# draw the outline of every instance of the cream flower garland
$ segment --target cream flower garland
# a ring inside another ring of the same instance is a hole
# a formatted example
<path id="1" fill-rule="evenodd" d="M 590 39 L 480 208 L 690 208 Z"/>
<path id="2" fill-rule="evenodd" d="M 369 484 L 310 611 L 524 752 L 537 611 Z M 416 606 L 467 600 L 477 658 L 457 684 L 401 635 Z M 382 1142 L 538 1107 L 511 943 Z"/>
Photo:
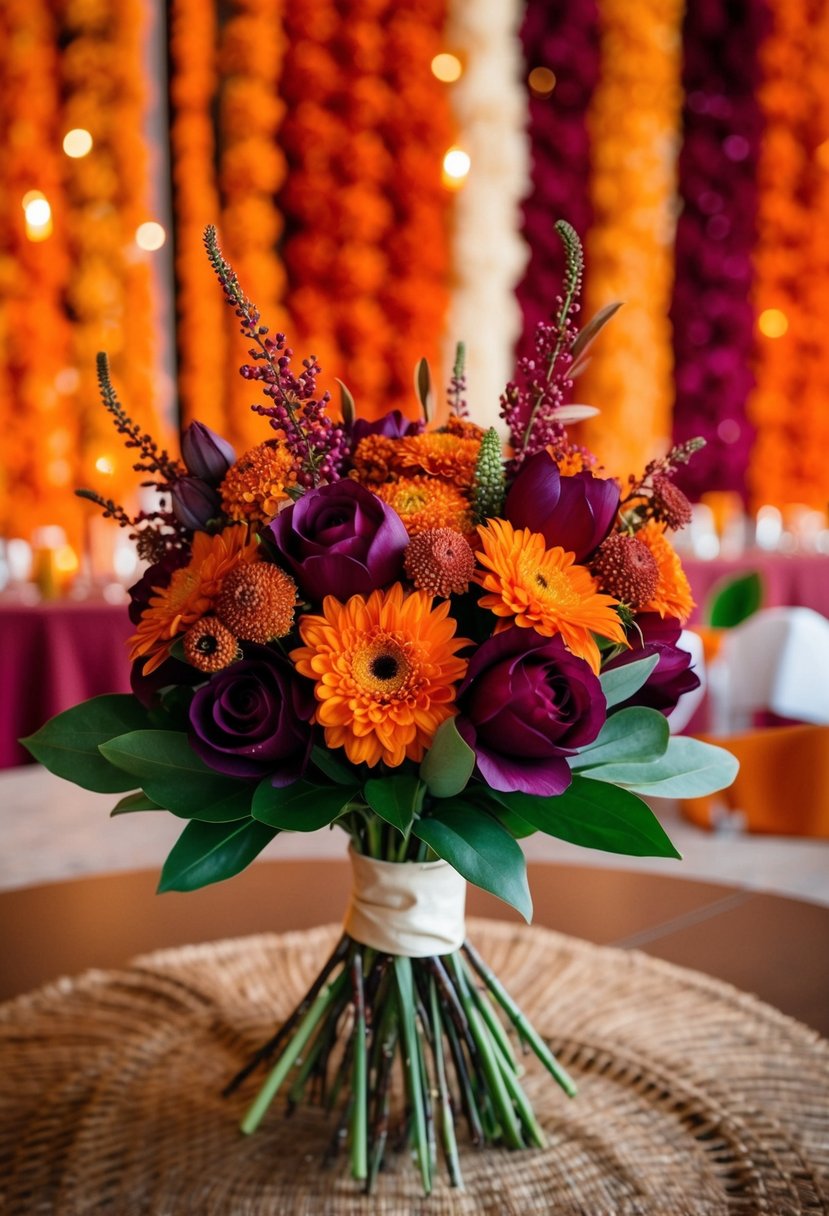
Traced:
<path id="1" fill-rule="evenodd" d="M 515 293 L 529 254 L 520 233 L 520 204 L 529 187 L 529 143 L 526 133 L 527 94 L 522 78 L 521 46 L 518 34 L 524 5 L 515 0 L 480 0 L 472 5 L 465 0 L 451 0 L 446 32 L 447 46 L 466 63 L 462 77 L 452 88 L 452 103 L 458 125 L 458 143 L 472 159 L 469 176 L 456 198 L 452 250 L 455 279 L 448 319 L 445 382 L 452 364 L 455 341 L 464 340 L 467 350 L 467 401 L 479 424 L 503 426 L 498 416 L 498 396 L 511 375 L 513 347 L 521 331 L 522 317 Z"/>
<path id="2" fill-rule="evenodd" d="M 595 221 L 586 239 L 585 319 L 613 299 L 625 301 L 623 315 L 605 330 L 593 349 L 591 366 L 575 386 L 574 397 L 601 408 L 597 421 L 585 423 L 580 437 L 610 468 L 637 469 L 669 446 L 673 395 L 673 361 L 669 311 L 672 288 L 680 108 L 682 0 L 645 0 L 635 5 L 626 0 L 599 0 L 602 69 L 587 119 L 593 151 L 591 190 Z"/>

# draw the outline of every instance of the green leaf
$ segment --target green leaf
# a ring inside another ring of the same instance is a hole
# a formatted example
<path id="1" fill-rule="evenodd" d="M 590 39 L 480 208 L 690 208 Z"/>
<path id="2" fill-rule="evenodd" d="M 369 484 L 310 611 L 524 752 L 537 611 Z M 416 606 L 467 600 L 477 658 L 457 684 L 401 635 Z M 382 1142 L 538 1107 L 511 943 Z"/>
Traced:
<path id="1" fill-rule="evenodd" d="M 335 378 L 337 384 L 340 390 L 340 402 L 342 419 L 348 429 L 350 428 L 356 417 L 356 405 L 352 394 L 344 382 L 337 378 Z"/>
<path id="2" fill-rule="evenodd" d="M 573 770 L 589 768 L 620 760 L 627 762 L 648 762 L 665 754 L 670 737 L 670 731 L 667 720 L 664 715 L 655 710 L 643 707 L 629 707 L 611 715 L 606 721 L 596 740 L 567 761 Z"/>
<path id="3" fill-rule="evenodd" d="M 134 789 L 136 782 L 101 754 L 98 746 L 114 738 L 147 725 L 147 712 L 134 697 L 128 694 L 110 694 L 93 698 L 55 716 L 32 735 L 21 740 L 35 759 L 55 774 L 91 791 L 107 793 L 117 793 Z"/>
<path id="4" fill-rule="evenodd" d="M 648 805 L 628 790 L 574 776 L 570 787 L 561 795 L 545 798 L 518 792 L 500 795 L 503 801 L 529 823 L 547 834 L 580 846 L 634 856 L 680 857 Z"/>
<path id="5" fill-rule="evenodd" d="M 257 787 L 253 798 L 252 811 L 254 819 L 280 830 L 298 832 L 312 832 L 328 825 L 339 816 L 343 809 L 357 792 L 355 784 L 349 792 L 342 787 L 323 787 L 301 779 L 288 786 L 274 788 L 269 778 L 264 778 Z"/>
<path id="6" fill-rule="evenodd" d="M 737 759 L 725 749 L 690 737 L 676 736 L 671 738 L 665 755 L 651 763 L 639 764 L 616 763 L 584 772 L 583 776 L 597 782 L 609 782 L 649 796 L 675 798 L 692 798 L 711 794 L 730 786 L 740 768 Z"/>
<path id="7" fill-rule="evenodd" d="M 158 887 L 159 893 L 170 891 L 191 891 L 223 880 L 241 872 L 277 834 L 277 831 L 251 819 L 234 823 L 206 823 L 195 821 L 188 824 L 171 851 L 163 867 Z"/>
<path id="8" fill-rule="evenodd" d="M 111 817 L 133 812 L 154 811 L 166 809 L 161 807 L 146 796 L 142 790 L 134 793 L 127 795 L 119 801 L 110 813 Z"/>
<path id="9" fill-rule="evenodd" d="M 608 709 L 629 699 L 644 685 L 659 661 L 659 655 L 653 655 L 602 673 L 599 678 L 606 700 Z"/>
<path id="10" fill-rule="evenodd" d="M 716 628 L 732 628 L 759 610 L 763 602 L 764 592 L 762 577 L 758 572 L 753 571 L 746 574 L 719 581 L 713 588 L 707 601 L 703 616 L 710 626 Z"/>
<path id="11" fill-rule="evenodd" d="M 427 424 L 431 422 L 435 412 L 430 369 L 426 357 L 421 357 L 415 368 L 414 375 L 414 382 L 415 392 L 423 413 L 424 420 Z"/>
<path id="12" fill-rule="evenodd" d="M 520 847 L 506 829 L 487 813 L 458 798 L 438 805 L 428 817 L 416 820 L 412 833 L 427 844 L 437 855 L 451 864 L 464 878 L 513 906 L 529 922 L 532 916 L 532 902 L 527 880 L 525 859 Z"/>
<path id="13" fill-rule="evenodd" d="M 433 796 L 439 798 L 453 797 L 464 790 L 474 770 L 476 759 L 474 752 L 460 735 L 454 717 L 446 720 L 438 727 L 431 745 L 420 766 L 420 776 Z"/>
<path id="14" fill-rule="evenodd" d="M 352 768 L 337 755 L 325 747 L 316 745 L 312 748 L 311 757 L 312 763 L 319 769 L 322 774 L 338 784 L 354 786 L 355 782 L 355 774 Z"/>
<path id="15" fill-rule="evenodd" d="M 404 835 L 409 832 L 415 817 L 421 809 L 426 788 L 415 774 L 400 774 L 389 777 L 371 779 L 365 783 L 364 794 L 367 803 L 378 816 L 396 828 Z"/>
<path id="16" fill-rule="evenodd" d="M 229 822 L 249 815 L 253 788 L 250 783 L 224 776 L 207 767 L 190 748 L 186 733 L 160 730 L 140 730 L 123 735 L 101 746 L 101 751 L 111 762 L 135 777 L 149 798 L 178 816 L 212 822 Z"/>

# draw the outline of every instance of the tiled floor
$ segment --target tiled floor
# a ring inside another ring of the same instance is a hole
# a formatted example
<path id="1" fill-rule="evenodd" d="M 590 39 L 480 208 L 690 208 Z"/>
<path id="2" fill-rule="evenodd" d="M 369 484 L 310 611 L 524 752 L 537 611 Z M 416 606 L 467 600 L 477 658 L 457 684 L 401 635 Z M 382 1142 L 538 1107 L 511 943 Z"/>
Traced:
<path id="1" fill-rule="evenodd" d="M 159 868 L 182 827 L 182 822 L 165 813 L 134 814 L 111 820 L 107 817 L 118 796 L 87 793 L 33 766 L 0 773 L 0 890 L 94 874 Z M 682 820 L 671 803 L 660 803 L 656 810 L 684 860 L 639 859 L 585 850 L 548 837 L 534 836 L 525 842 L 528 858 L 660 873 L 729 884 L 802 898 L 829 906 L 829 841 L 707 833 Z M 342 832 L 319 832 L 312 835 L 281 835 L 264 854 L 273 858 L 338 857 L 346 850 Z"/>

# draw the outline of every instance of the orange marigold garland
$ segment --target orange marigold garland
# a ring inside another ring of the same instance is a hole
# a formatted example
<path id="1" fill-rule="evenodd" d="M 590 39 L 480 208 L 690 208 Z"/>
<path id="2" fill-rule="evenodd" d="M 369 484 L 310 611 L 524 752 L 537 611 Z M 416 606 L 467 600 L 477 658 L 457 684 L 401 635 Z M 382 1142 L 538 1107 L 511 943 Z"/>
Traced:
<path id="1" fill-rule="evenodd" d="M 759 160 L 759 190 L 753 296 L 758 322 L 755 356 L 756 384 L 746 410 L 757 431 L 748 469 L 752 505 L 802 503 L 825 510 L 829 494 L 829 473 L 825 453 L 829 444 L 829 411 L 825 408 L 829 386 L 829 352 L 824 337 L 829 259 L 823 234 L 829 219 L 829 98 L 829 9 L 805 0 L 773 0 L 772 27 L 759 52 L 764 76 L 759 95 L 765 121 Z"/>
<path id="2" fill-rule="evenodd" d="M 412 411 L 412 367 L 424 355 L 437 367 L 447 299 L 449 198 L 441 183 L 441 157 L 451 142 L 452 126 L 446 92 L 430 71 L 430 60 L 441 48 L 445 0 L 424 0 L 415 11 L 387 0 L 349 0 L 343 5 L 330 0 L 313 0 L 311 4 L 287 6 L 284 25 L 292 49 L 285 66 L 281 90 L 288 108 L 280 136 L 291 166 L 287 183 L 278 200 L 286 219 L 285 256 L 292 286 L 291 303 L 294 320 L 326 369 L 347 382 L 365 417 L 377 417 L 396 405 Z"/>
<path id="3" fill-rule="evenodd" d="M 673 271 L 672 249 L 677 173 L 677 133 L 680 107 L 682 0 L 647 0 L 633 5 L 627 0 L 599 0 L 601 69 L 588 114 L 592 161 L 590 190 L 595 219 L 585 241 L 589 273 L 585 297 L 587 316 L 613 299 L 625 301 L 626 324 L 608 328 L 593 348 L 591 365 L 577 383 L 576 398 L 598 404 L 603 414 L 579 428 L 585 443 L 611 468 L 637 468 L 670 444 L 673 392 L 671 331 L 667 316 L 671 298 Z"/>
<path id="4" fill-rule="evenodd" d="M 0 476 L 0 529 L 5 535 L 31 537 L 31 529 L 40 524 L 78 525 L 80 511 L 66 502 L 67 491 L 78 479 L 77 453 L 79 433 L 73 395 L 77 378 L 64 372 L 71 364 L 69 331 L 63 307 L 63 293 L 69 272 L 61 142 L 63 135 L 58 87 L 57 26 L 47 0 L 11 0 L 0 6 L 0 133 L 4 150 L 0 194 L 0 340 L 2 344 L 0 410 L 3 438 L 3 472 Z M 33 235 L 48 235 L 46 239 L 28 239 L 23 203 L 30 191 L 39 191 L 51 206 L 51 220 Z"/>

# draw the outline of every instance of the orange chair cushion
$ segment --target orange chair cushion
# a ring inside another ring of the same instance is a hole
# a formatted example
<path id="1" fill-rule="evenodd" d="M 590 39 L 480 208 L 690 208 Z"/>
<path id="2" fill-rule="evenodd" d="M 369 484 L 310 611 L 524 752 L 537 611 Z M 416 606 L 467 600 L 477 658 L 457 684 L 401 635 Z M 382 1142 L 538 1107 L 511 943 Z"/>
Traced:
<path id="1" fill-rule="evenodd" d="M 742 814 L 746 830 L 751 832 L 829 838 L 829 726 L 795 725 L 753 730 L 725 737 L 697 736 L 731 750 L 740 762 L 740 769 L 732 786 L 714 796 L 680 801 L 680 807 L 684 816 L 698 825 L 709 829 L 715 826 L 718 807 Z"/>

